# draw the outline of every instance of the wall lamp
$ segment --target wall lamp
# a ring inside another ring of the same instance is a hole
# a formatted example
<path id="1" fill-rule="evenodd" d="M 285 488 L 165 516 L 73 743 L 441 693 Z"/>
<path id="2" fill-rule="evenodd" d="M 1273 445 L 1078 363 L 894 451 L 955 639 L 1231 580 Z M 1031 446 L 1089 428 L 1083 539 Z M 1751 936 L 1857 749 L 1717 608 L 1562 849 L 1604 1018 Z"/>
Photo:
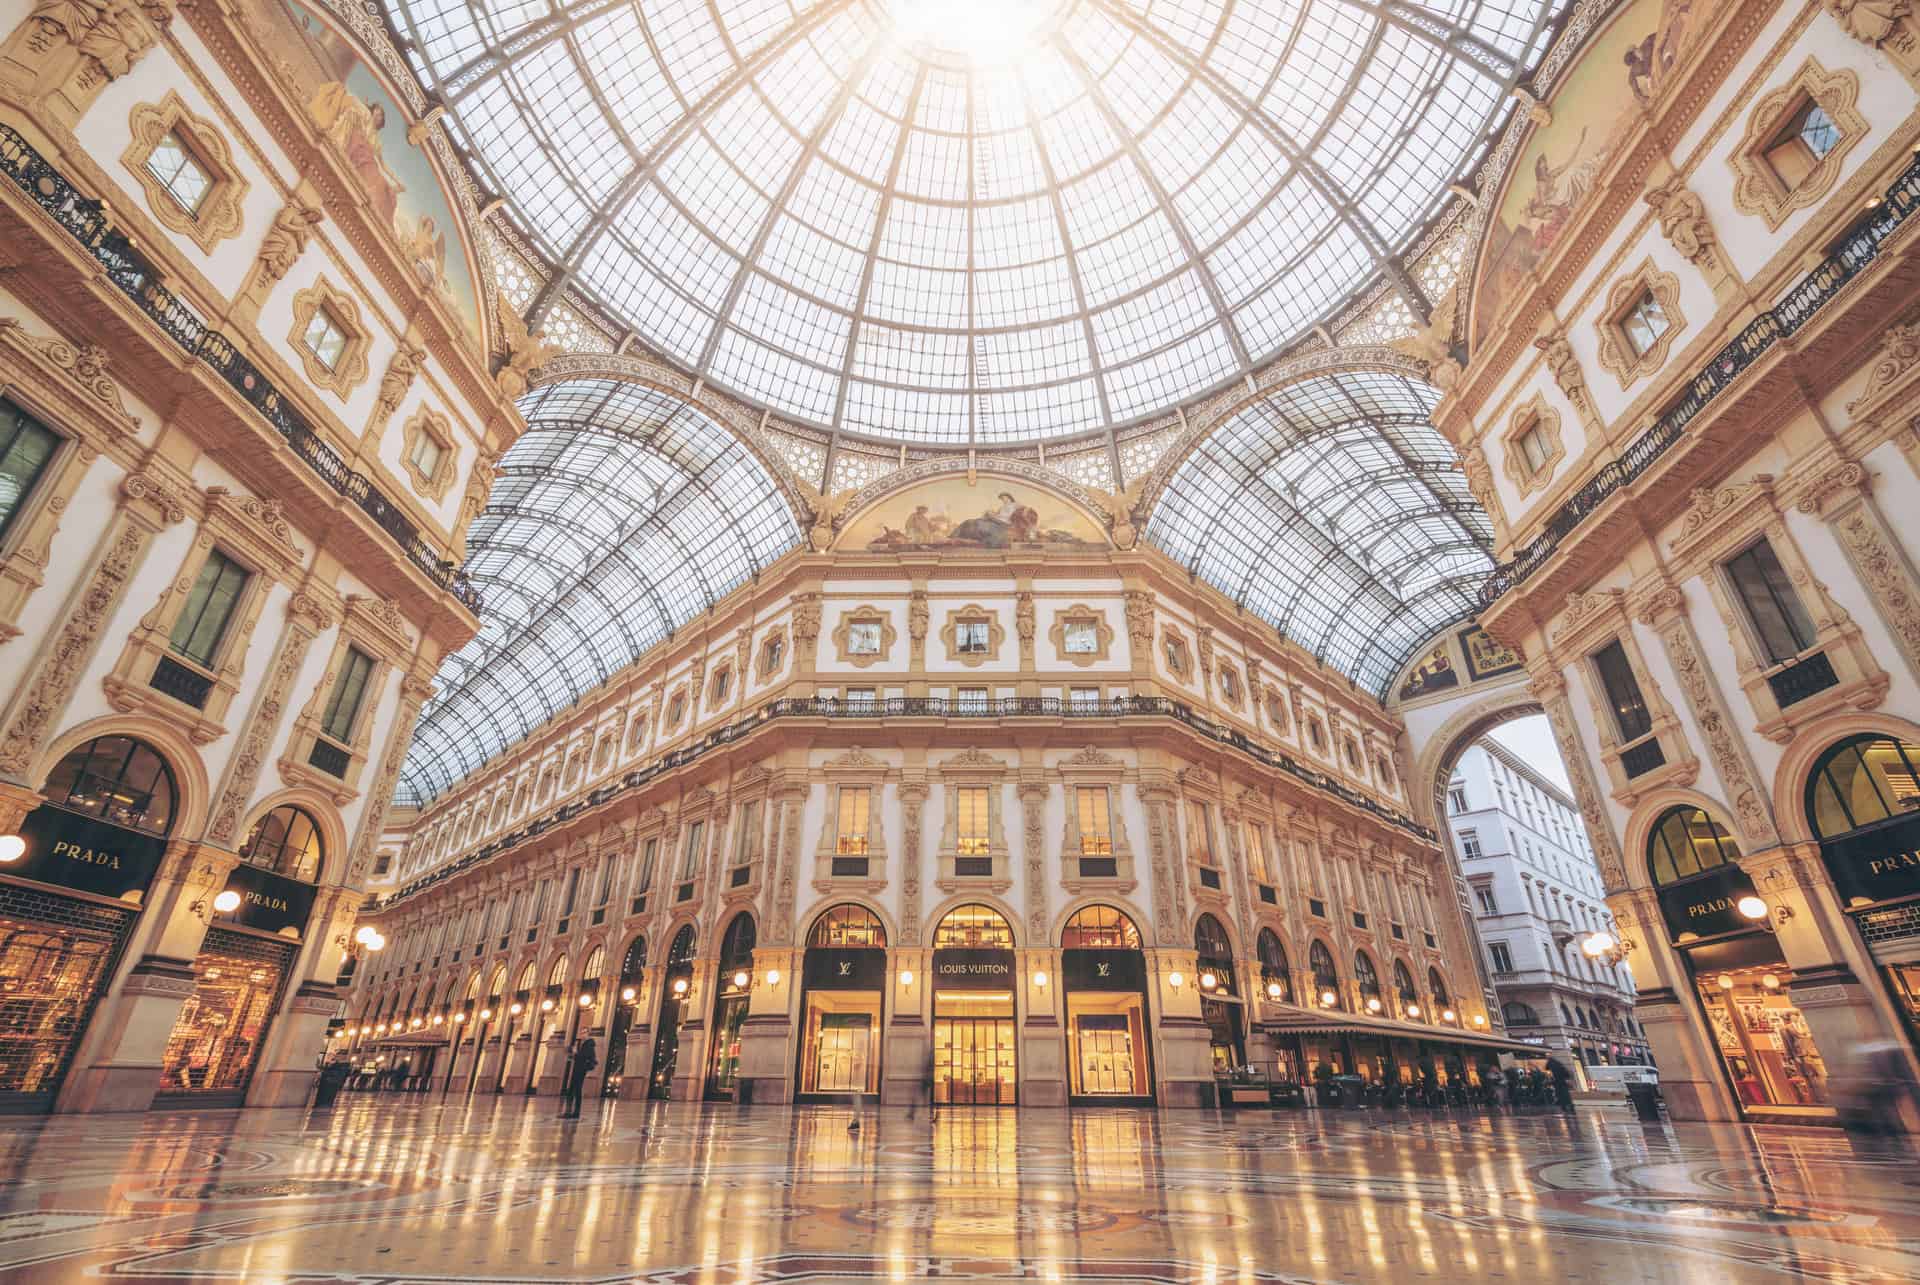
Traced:
<path id="1" fill-rule="evenodd" d="M 1638 947 L 1631 939 L 1618 937 L 1607 931 L 1597 931 L 1584 939 L 1581 943 L 1582 952 L 1590 958 L 1598 960 L 1603 959 L 1610 964 L 1617 964 Z M 1764 903 L 1761 910 L 1764 915 Z"/>
<path id="2" fill-rule="evenodd" d="M 1168 974 L 1168 983 L 1171 988 L 1178 989 L 1184 985 L 1185 979 L 1182 972 L 1175 970 Z"/>
<path id="3" fill-rule="evenodd" d="M 1786 923 L 1794 917 L 1792 906 L 1781 904 L 1770 908 L 1764 899 L 1757 895 L 1750 893 L 1739 898 L 1735 903 L 1737 911 L 1745 918 L 1771 932 L 1777 932 L 1777 925 Z"/>

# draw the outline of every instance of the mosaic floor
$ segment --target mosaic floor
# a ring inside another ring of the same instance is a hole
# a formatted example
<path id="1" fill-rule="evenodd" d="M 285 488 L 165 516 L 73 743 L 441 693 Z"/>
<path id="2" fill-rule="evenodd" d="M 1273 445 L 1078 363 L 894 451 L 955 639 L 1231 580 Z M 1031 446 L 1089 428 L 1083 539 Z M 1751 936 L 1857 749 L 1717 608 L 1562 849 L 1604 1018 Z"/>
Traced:
<path id="1" fill-rule="evenodd" d="M 1520 1282 L 1920 1281 L 1920 1162 L 1904 1147 L 1856 1145 L 1836 1132 L 1638 1125 L 1611 1108 L 1562 1117 L 1051 1112 L 950 1108 L 933 1115 L 869 1110 L 852 1136 L 847 1109 L 610 1104 L 580 1122 L 556 1120 L 551 1101 L 483 1099 L 468 1105 L 349 1094 L 335 1111 L 0 1119 L 0 1270 L 8 1281 L 479 1281 L 810 1282 L 859 1281 L 1342 1282 L 1487 1279 Z"/>

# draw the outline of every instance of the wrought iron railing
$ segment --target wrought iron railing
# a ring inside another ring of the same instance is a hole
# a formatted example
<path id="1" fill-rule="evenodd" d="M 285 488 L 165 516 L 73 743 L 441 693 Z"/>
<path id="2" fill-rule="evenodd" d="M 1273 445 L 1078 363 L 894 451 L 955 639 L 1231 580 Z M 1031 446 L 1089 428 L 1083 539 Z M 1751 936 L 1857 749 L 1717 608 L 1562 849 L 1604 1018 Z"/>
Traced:
<path id="1" fill-rule="evenodd" d="M 1125 696 L 1092 701 L 1049 697 L 969 698 L 915 697 L 849 701 L 833 697 L 786 698 L 770 702 L 756 712 L 717 729 L 692 744 L 673 751 L 542 816 L 454 862 L 401 887 L 370 909 L 391 905 L 605 803 L 784 718 L 880 720 L 909 718 L 988 719 L 1035 717 L 1089 720 L 1141 717 L 1171 718 L 1210 740 L 1229 747 L 1424 840 L 1434 842 L 1435 831 L 1332 776 L 1249 737 L 1245 732 L 1195 713 L 1189 705 L 1165 697 Z"/>
<path id="2" fill-rule="evenodd" d="M 0 169 L 100 264 L 109 280 L 141 309 L 175 344 L 219 374 L 330 488 L 353 502 L 399 545 L 413 565 L 475 612 L 480 608 L 480 597 L 463 572 L 442 557 L 405 514 L 371 479 L 356 471 L 318 435 L 299 410 L 258 366 L 237 350 L 230 339 L 201 320 L 186 302 L 160 282 L 152 264 L 108 218 L 102 201 L 83 196 L 14 129 L 0 123 Z"/>
<path id="3" fill-rule="evenodd" d="M 1547 519 L 1542 529 L 1506 563 L 1495 568 L 1478 592 L 1478 608 L 1482 611 L 1537 572 L 1566 539 L 1595 509 L 1637 479 L 1685 435 L 1685 430 L 1701 411 L 1773 346 L 1796 333 L 1878 256 L 1880 246 L 1920 208 L 1920 153 L 1916 155 L 1880 201 L 1818 266 L 1776 305 L 1753 320 L 1706 364 L 1682 393 L 1617 459 L 1603 466 Z"/>

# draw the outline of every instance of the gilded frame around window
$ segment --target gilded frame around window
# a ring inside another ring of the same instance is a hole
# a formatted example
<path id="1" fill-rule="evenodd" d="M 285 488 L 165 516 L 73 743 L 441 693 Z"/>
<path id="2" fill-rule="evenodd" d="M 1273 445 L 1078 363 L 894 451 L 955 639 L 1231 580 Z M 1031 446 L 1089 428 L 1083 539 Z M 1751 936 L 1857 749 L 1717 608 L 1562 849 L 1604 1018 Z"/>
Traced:
<path id="1" fill-rule="evenodd" d="M 1678 337 L 1688 326 L 1679 305 L 1680 283 L 1676 274 L 1661 271 L 1650 257 L 1610 288 L 1598 327 L 1600 365 L 1617 377 L 1623 390 L 1662 367 Z M 1666 328 L 1645 351 L 1636 353 L 1628 341 L 1623 326 L 1624 319 L 1642 295 L 1650 295 L 1658 303 L 1668 323 Z"/>
<path id="2" fill-rule="evenodd" d="M 238 235 L 242 226 L 242 203 L 250 184 L 239 174 L 226 140 L 215 123 L 190 111 L 177 92 L 170 89 L 157 103 L 136 103 L 129 116 L 130 143 L 120 158 L 139 184 L 150 212 L 164 227 L 191 240 L 202 252 L 210 255 L 221 241 Z M 197 209 L 189 211 L 182 205 L 148 165 L 154 153 L 169 134 L 179 132 L 197 163 L 207 171 L 211 184 Z"/>
<path id="3" fill-rule="evenodd" d="M 1860 86 L 1858 76 L 1850 70 L 1827 71 L 1817 58 L 1809 56 L 1788 82 L 1760 97 L 1748 117 L 1744 134 L 1727 159 L 1737 176 L 1733 196 L 1736 210 L 1761 217 L 1770 231 L 1778 230 L 1794 212 L 1812 206 L 1829 194 L 1837 183 L 1847 155 L 1868 131 L 1868 120 L 1856 109 Z M 1809 100 L 1824 109 L 1842 136 L 1798 186 L 1789 189 L 1766 156 L 1770 144 L 1793 115 Z"/>
<path id="4" fill-rule="evenodd" d="M 447 418 L 421 406 L 403 424 L 401 449 L 403 470 L 416 491 L 437 503 L 444 499 L 451 485 L 457 462 L 457 457 L 451 425 Z M 440 447 L 440 454 L 431 475 L 420 469 L 414 459 L 417 444 L 424 435 Z"/>
<path id="5" fill-rule="evenodd" d="M 293 296 L 293 324 L 288 336 L 289 345 L 302 363 L 308 378 L 317 386 L 331 391 L 344 402 L 368 376 L 370 336 L 356 302 L 322 277 Z M 330 370 L 307 345 L 304 334 L 314 318 L 324 307 L 346 335 L 346 343 L 338 362 Z"/>
<path id="6" fill-rule="evenodd" d="M 1543 394 L 1537 389 L 1531 398 L 1514 409 L 1500 437 L 1503 471 L 1522 498 L 1547 487 L 1565 454 L 1559 412 L 1547 403 Z M 1537 430 L 1546 449 L 1545 460 L 1535 469 L 1529 469 L 1520 446 L 1520 440 L 1528 430 Z"/>
<path id="7" fill-rule="evenodd" d="M 1075 603 L 1054 613 L 1053 622 L 1049 630 L 1049 637 L 1058 660 L 1077 667 L 1086 668 L 1109 660 L 1115 633 L 1104 613 L 1083 603 Z M 1067 649 L 1067 629 L 1075 624 L 1091 624 L 1095 632 L 1095 650 L 1087 653 L 1070 653 Z"/>

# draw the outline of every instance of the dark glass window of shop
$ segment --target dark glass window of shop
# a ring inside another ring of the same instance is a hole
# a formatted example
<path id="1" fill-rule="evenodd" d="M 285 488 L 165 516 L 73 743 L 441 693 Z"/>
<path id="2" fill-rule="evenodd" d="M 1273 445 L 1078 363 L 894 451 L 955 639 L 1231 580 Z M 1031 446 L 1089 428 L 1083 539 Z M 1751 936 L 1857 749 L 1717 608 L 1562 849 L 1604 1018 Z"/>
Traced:
<path id="1" fill-rule="evenodd" d="M 169 767 L 154 750 L 142 742 L 125 737 L 100 737 L 64 757 L 49 777 L 43 792 L 49 803 L 131 829 L 164 836 L 170 829 L 177 792 Z"/>

